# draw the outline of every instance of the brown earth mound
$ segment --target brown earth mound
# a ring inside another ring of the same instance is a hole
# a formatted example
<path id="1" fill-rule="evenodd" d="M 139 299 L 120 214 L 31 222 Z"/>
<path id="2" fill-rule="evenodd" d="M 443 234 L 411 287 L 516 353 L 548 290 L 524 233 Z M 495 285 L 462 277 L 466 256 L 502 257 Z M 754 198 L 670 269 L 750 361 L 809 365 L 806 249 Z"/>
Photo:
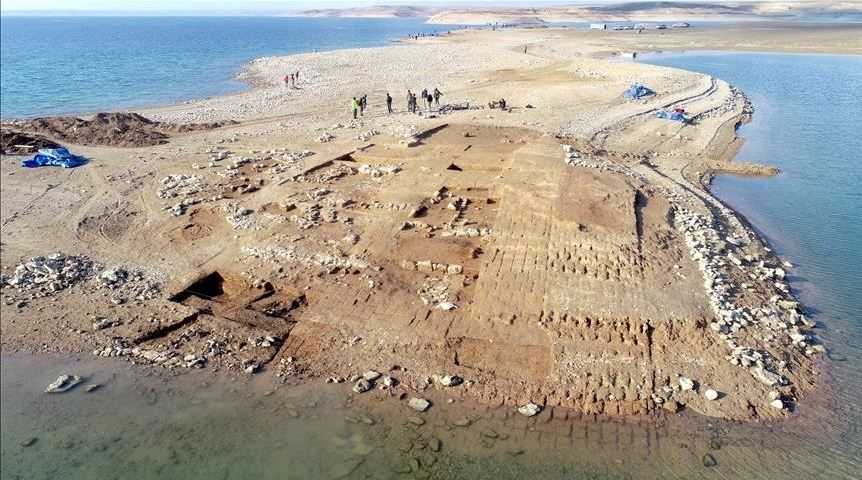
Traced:
<path id="1" fill-rule="evenodd" d="M 99 113 L 88 120 L 76 117 L 44 117 L 15 123 L 16 130 L 34 133 L 75 144 L 126 147 L 140 147 L 167 143 L 171 133 L 179 133 L 200 130 L 207 130 L 238 123 L 232 121 L 181 125 L 157 122 L 135 113 Z"/>
<path id="2" fill-rule="evenodd" d="M 7 155 L 20 155 L 29 154 L 44 148 L 57 148 L 62 146 L 59 144 L 43 137 L 36 135 L 27 134 L 22 132 L 15 131 L 11 129 L 4 128 L 0 130 L 0 154 Z"/>

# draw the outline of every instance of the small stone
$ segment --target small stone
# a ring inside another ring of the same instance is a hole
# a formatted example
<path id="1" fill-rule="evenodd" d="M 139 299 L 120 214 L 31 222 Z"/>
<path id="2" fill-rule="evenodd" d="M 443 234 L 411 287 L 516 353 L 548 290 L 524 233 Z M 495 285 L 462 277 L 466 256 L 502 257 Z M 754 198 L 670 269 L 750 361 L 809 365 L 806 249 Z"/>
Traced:
<path id="1" fill-rule="evenodd" d="M 454 375 L 444 375 L 439 380 L 440 384 L 447 387 L 451 387 L 459 385 L 463 383 L 463 379 L 461 377 Z"/>
<path id="2" fill-rule="evenodd" d="M 708 453 L 706 453 L 702 458 L 702 463 L 704 467 L 708 467 L 708 468 L 717 466 L 718 464 L 717 460 L 715 458 L 712 454 Z"/>
<path id="3" fill-rule="evenodd" d="M 21 446 L 26 448 L 31 446 L 38 442 L 38 438 L 36 437 L 30 437 L 22 442 L 21 441 Z"/>
<path id="4" fill-rule="evenodd" d="M 704 394 L 704 397 L 708 400 L 712 401 L 717 399 L 719 396 L 718 392 L 712 389 L 707 389 Z"/>
<path id="5" fill-rule="evenodd" d="M 417 426 L 421 426 L 425 424 L 425 420 L 420 417 L 412 416 L 408 418 L 408 422 L 412 424 Z"/>
<path id="6" fill-rule="evenodd" d="M 89 393 L 93 392 L 101 388 L 103 386 L 100 384 L 90 384 L 85 387 L 85 392 Z"/>
<path id="7" fill-rule="evenodd" d="M 428 400 L 421 398 L 417 397 L 413 397 L 408 401 L 408 405 L 413 409 L 420 412 L 423 412 L 430 408 L 431 404 Z"/>
<path id="8" fill-rule="evenodd" d="M 542 408 L 538 405 L 530 402 L 518 408 L 519 413 L 525 416 L 530 417 L 534 416 L 541 412 Z"/>
<path id="9" fill-rule="evenodd" d="M 781 410 L 783 410 L 785 406 L 783 401 L 779 398 L 771 401 L 770 404 L 771 407 Z"/>
<path id="10" fill-rule="evenodd" d="M 680 409 L 680 406 L 678 402 L 674 400 L 668 400 L 670 401 L 666 401 L 662 404 L 662 408 L 673 414 L 677 413 Z"/>
<path id="11" fill-rule="evenodd" d="M 359 378 L 361 379 L 357 380 L 352 389 L 355 392 L 360 394 L 369 391 L 373 386 L 372 382 L 364 378 Z"/>
<path id="12" fill-rule="evenodd" d="M 438 452 L 442 449 L 442 444 L 441 440 L 435 437 L 432 437 L 429 441 L 428 445 L 431 451 Z"/>
<path id="13" fill-rule="evenodd" d="M 780 392 L 779 392 L 775 390 L 769 392 L 768 396 L 771 402 L 772 401 L 773 401 L 780 398 L 781 396 Z"/>
<path id="14" fill-rule="evenodd" d="M 469 418 L 465 417 L 461 417 L 463 418 L 458 419 L 453 422 L 453 426 L 454 425 L 458 427 L 466 427 L 470 426 L 472 422 Z"/>
<path id="15" fill-rule="evenodd" d="M 381 373 L 378 372 L 374 370 L 369 370 L 363 374 L 363 378 L 366 380 L 371 381 L 375 381 L 381 377 Z"/>
<path id="16" fill-rule="evenodd" d="M 679 377 L 678 381 L 680 386 L 683 391 L 686 391 L 693 390 L 695 385 L 693 380 L 689 378 L 685 377 Z"/>

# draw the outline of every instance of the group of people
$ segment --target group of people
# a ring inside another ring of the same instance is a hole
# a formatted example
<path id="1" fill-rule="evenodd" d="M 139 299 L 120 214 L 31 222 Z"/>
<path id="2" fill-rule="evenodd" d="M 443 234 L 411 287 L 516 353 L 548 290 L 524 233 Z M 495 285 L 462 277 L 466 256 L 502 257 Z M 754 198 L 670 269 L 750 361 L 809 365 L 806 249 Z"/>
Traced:
<path id="1" fill-rule="evenodd" d="M 420 94 L 422 98 L 425 109 L 430 111 L 433 106 L 439 107 L 439 101 L 442 94 L 438 88 L 434 88 L 434 90 L 430 91 L 424 88 Z M 409 90 L 407 91 L 407 101 L 408 111 L 411 113 L 417 113 L 419 107 L 416 94 Z"/>
<path id="2" fill-rule="evenodd" d="M 351 107 L 354 119 L 356 119 L 360 116 L 364 116 L 364 112 L 367 107 L 367 95 L 364 95 L 358 98 L 356 97 L 352 97 Z"/>
<path id="3" fill-rule="evenodd" d="M 440 103 L 440 99 L 443 95 L 439 88 L 434 88 L 432 92 L 424 88 L 420 95 L 422 98 L 424 108 L 430 111 L 434 106 L 439 107 Z M 364 115 L 364 112 L 367 107 L 367 94 L 360 97 L 353 97 L 351 101 L 351 109 L 354 120 Z M 419 110 L 419 105 L 416 93 L 409 90 L 407 92 L 407 110 L 411 113 L 417 113 Z M 392 115 L 393 111 L 393 99 L 388 91 L 385 98 L 387 113 Z"/>
<path id="4" fill-rule="evenodd" d="M 295 88 L 296 84 L 299 80 L 299 70 L 294 73 L 290 73 L 285 75 L 284 79 L 285 87 L 291 88 Z"/>

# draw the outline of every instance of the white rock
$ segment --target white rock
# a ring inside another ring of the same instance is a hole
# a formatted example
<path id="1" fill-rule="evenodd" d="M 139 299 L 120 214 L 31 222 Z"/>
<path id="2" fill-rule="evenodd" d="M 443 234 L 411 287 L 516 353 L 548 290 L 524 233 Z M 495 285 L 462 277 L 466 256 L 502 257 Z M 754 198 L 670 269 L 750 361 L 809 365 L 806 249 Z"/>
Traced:
<path id="1" fill-rule="evenodd" d="M 694 388 L 694 382 L 692 379 L 685 377 L 679 377 L 678 381 L 680 386 L 683 391 L 687 391 L 695 389 Z"/>
<path id="2" fill-rule="evenodd" d="M 417 397 L 413 397 L 409 400 L 408 405 L 413 409 L 420 412 L 423 412 L 430 408 L 431 404 L 428 400 L 421 398 Z"/>
<path id="3" fill-rule="evenodd" d="M 378 372 L 374 370 L 369 370 L 363 374 L 363 378 L 366 380 L 371 381 L 375 381 L 381 377 L 381 373 Z"/>
<path id="4" fill-rule="evenodd" d="M 530 402 L 518 408 L 518 412 L 523 415 L 529 417 L 535 416 L 542 411 L 542 407 L 531 402 Z"/>
<path id="5" fill-rule="evenodd" d="M 63 393 L 70 390 L 83 381 L 83 379 L 76 375 L 63 374 L 58 377 L 57 380 L 50 384 L 45 391 L 47 393 Z"/>
<path id="6" fill-rule="evenodd" d="M 373 387 L 373 383 L 363 378 L 359 378 L 361 379 L 357 380 L 352 389 L 355 393 L 363 393 L 369 391 Z"/>
<path id="7" fill-rule="evenodd" d="M 713 389 L 707 389 L 704 394 L 704 397 L 708 400 L 712 401 L 717 399 L 719 395 L 718 392 Z"/>
<path id="8" fill-rule="evenodd" d="M 771 400 L 770 404 L 773 408 L 780 409 L 784 409 L 784 402 L 780 399 L 776 399 L 772 401 Z"/>

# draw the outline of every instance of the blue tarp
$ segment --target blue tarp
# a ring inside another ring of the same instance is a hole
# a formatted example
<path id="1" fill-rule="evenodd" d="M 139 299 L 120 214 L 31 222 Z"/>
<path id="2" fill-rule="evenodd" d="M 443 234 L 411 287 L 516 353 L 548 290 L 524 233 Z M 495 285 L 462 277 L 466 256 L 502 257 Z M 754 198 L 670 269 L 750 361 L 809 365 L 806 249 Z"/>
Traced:
<path id="1" fill-rule="evenodd" d="M 669 112 L 660 110 L 656 112 L 656 118 L 666 119 L 674 121 L 678 121 L 683 123 L 687 123 L 689 121 L 686 117 L 682 112 L 676 111 Z"/>
<path id="2" fill-rule="evenodd" d="M 29 168 L 35 168 L 45 166 L 61 166 L 65 168 L 72 168 L 83 165 L 88 162 L 86 158 L 72 154 L 65 148 L 57 148 L 55 149 L 40 149 L 36 155 L 29 159 L 22 161 L 22 166 Z"/>
<path id="3" fill-rule="evenodd" d="M 624 92 L 623 96 L 628 99 L 632 100 L 636 100 L 643 97 L 656 94 L 652 90 L 644 85 L 638 83 L 634 83 L 629 89 Z"/>

